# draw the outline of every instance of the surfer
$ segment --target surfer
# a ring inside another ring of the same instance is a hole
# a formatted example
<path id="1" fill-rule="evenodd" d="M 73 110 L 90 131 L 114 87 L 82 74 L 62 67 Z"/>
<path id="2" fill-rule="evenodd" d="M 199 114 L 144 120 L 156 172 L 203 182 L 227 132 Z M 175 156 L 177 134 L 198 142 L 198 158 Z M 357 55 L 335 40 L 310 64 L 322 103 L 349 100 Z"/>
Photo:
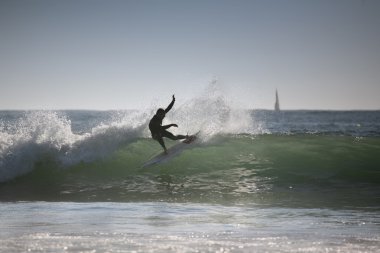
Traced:
<path id="1" fill-rule="evenodd" d="M 158 109 L 156 113 L 152 118 L 150 121 L 149 126 L 151 133 L 153 139 L 159 142 L 159 144 L 163 147 L 165 155 L 166 153 L 167 155 L 167 149 L 164 142 L 163 137 L 165 137 L 174 140 L 186 139 L 189 136 L 181 135 L 174 135 L 170 132 L 166 130 L 170 128 L 171 127 L 178 127 L 178 125 L 176 124 L 162 125 L 162 122 L 167 113 L 170 111 L 174 104 L 175 100 L 175 96 L 173 94 L 171 102 L 165 110 L 161 108 Z"/>

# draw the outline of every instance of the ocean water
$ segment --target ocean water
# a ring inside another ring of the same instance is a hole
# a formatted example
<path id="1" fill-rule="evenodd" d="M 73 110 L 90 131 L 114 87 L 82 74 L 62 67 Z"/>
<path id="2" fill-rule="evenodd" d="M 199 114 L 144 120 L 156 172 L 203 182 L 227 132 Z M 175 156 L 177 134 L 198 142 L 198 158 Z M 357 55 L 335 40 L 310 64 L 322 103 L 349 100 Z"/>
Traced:
<path id="1" fill-rule="evenodd" d="M 175 133 L 194 133 L 201 129 L 199 142 L 168 162 L 144 170 L 140 166 L 151 157 L 161 151 L 159 144 L 150 139 L 147 123 L 154 113 L 153 109 L 138 111 L 0 111 L 0 252 L 380 252 L 380 111 L 293 111 L 243 110 L 234 108 L 222 97 L 201 97 L 176 107 L 167 116 L 166 123 L 177 123 L 180 127 L 171 129 Z M 174 145 L 174 141 L 167 141 L 167 146 Z"/>

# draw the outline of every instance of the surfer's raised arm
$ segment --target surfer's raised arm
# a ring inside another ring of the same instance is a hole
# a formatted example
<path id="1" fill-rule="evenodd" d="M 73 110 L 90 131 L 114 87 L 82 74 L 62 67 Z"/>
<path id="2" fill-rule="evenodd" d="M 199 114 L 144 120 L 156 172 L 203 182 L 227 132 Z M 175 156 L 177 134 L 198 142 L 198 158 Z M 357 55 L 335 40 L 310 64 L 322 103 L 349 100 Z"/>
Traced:
<path id="1" fill-rule="evenodd" d="M 173 95 L 172 97 L 172 101 L 171 102 L 165 110 L 165 113 L 169 112 L 173 106 L 175 101 L 175 96 Z"/>

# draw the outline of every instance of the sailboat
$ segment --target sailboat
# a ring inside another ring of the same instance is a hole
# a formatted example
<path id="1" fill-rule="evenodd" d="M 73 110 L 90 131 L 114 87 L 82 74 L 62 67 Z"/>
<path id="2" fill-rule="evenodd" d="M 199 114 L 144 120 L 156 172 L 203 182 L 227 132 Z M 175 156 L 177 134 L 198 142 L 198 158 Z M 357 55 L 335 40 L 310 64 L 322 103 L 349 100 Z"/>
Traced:
<path id="1" fill-rule="evenodd" d="M 278 95 L 277 88 L 276 91 L 276 99 L 275 106 L 274 110 L 276 111 L 280 111 L 280 108 Z"/>

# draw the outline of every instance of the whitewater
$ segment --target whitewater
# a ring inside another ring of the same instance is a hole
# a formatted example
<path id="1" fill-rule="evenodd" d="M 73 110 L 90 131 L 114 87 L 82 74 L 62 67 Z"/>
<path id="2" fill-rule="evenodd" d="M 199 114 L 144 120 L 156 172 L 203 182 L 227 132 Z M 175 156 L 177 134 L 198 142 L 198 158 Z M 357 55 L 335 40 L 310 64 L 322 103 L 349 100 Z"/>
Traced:
<path id="1" fill-rule="evenodd" d="M 242 109 L 212 86 L 207 92 L 187 101 L 177 102 L 163 123 L 176 123 L 180 127 L 171 129 L 176 134 L 190 134 L 200 131 L 200 143 L 167 162 L 142 171 L 141 164 L 162 150 L 159 144 L 151 139 L 147 125 L 158 106 L 142 110 L 108 111 L 0 111 L 0 252 L 375 252 L 380 250 L 380 111 L 279 111 Z M 168 147 L 176 142 L 166 140 Z"/>

